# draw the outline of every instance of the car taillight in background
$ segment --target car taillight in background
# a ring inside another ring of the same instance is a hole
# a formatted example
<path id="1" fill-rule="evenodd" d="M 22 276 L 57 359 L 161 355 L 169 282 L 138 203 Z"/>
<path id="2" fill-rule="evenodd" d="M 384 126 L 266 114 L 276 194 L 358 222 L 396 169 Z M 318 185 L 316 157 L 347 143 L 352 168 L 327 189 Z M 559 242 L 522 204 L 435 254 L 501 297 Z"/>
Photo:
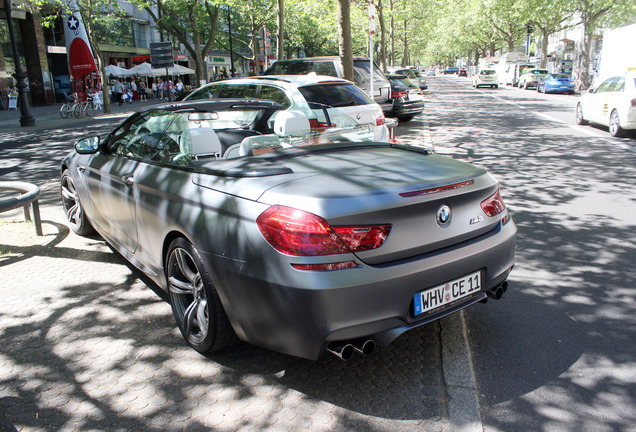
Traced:
<path id="1" fill-rule="evenodd" d="M 381 126 L 385 124 L 386 124 L 386 119 L 384 115 L 385 114 L 380 114 L 376 119 L 376 126 Z"/>
<path id="2" fill-rule="evenodd" d="M 636 99 L 632 99 L 631 101 L 631 105 L 632 107 L 636 107 Z"/>
<path id="3" fill-rule="evenodd" d="M 257 219 L 257 224 L 266 241 L 283 254 L 295 256 L 319 256 L 359 252 L 374 249 L 382 246 L 391 229 L 391 225 L 335 226 L 331 227 L 325 219 L 311 213 L 301 210 L 283 206 L 275 205 L 263 212 Z"/>
<path id="4" fill-rule="evenodd" d="M 405 91 L 394 91 L 392 92 L 391 93 L 391 98 L 397 99 L 405 97 L 408 93 Z"/>
<path id="5" fill-rule="evenodd" d="M 335 124 L 332 124 L 324 122 L 320 122 L 316 119 L 309 119 L 310 128 L 313 129 L 323 129 L 336 127 Z"/>
<path id="6" fill-rule="evenodd" d="M 505 209 L 505 205 L 500 194 L 499 188 L 497 191 L 485 200 L 481 202 L 481 207 L 484 212 L 487 216 L 491 217 L 495 216 L 500 213 Z"/>

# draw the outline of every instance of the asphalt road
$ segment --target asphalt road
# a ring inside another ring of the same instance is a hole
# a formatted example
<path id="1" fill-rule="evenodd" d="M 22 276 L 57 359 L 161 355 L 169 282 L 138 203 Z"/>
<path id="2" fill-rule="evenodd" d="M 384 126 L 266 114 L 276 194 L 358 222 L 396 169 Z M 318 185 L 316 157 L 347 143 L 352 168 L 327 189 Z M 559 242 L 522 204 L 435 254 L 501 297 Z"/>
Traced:
<path id="1" fill-rule="evenodd" d="M 474 90 L 466 78 L 438 77 L 430 79 L 427 118 L 437 151 L 488 168 L 501 182 L 503 195 L 518 227 L 517 264 L 511 275 L 509 291 L 500 302 L 488 302 L 489 310 L 467 309 L 465 315 L 485 431 L 636 431 L 636 277 L 634 271 L 636 260 L 636 200 L 633 193 L 636 180 L 636 140 L 634 136 L 618 139 L 610 137 L 606 128 L 575 125 L 574 109 L 578 95 L 550 95 L 510 88 Z"/>

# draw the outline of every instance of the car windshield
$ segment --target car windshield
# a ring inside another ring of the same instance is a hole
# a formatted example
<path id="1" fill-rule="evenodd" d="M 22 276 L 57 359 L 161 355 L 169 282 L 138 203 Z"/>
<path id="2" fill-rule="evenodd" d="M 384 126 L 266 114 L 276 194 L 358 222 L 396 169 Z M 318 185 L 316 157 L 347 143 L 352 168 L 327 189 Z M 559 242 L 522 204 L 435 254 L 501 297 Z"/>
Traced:
<path id="1" fill-rule="evenodd" d="M 494 70 L 483 70 L 479 73 L 482 75 L 493 75 L 497 72 Z"/>
<path id="2" fill-rule="evenodd" d="M 541 74 L 543 75 L 548 74 L 548 71 L 546 70 L 538 69 L 534 69 L 527 72 L 530 73 L 537 75 Z"/>
<path id="3" fill-rule="evenodd" d="M 554 78 L 561 79 L 569 79 L 570 77 L 569 75 L 565 74 L 554 74 L 552 75 Z"/>

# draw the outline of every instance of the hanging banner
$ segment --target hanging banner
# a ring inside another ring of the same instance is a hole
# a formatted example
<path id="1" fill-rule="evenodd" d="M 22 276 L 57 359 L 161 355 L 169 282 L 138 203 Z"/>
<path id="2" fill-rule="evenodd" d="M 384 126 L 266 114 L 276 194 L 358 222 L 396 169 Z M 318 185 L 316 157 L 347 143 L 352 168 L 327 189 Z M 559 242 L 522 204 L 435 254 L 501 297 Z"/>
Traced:
<path id="1" fill-rule="evenodd" d="M 69 70 L 73 79 L 78 80 L 89 74 L 98 71 L 93 54 L 89 44 L 87 34 L 78 11 L 66 16 L 65 25 L 65 35 L 68 58 Z"/>

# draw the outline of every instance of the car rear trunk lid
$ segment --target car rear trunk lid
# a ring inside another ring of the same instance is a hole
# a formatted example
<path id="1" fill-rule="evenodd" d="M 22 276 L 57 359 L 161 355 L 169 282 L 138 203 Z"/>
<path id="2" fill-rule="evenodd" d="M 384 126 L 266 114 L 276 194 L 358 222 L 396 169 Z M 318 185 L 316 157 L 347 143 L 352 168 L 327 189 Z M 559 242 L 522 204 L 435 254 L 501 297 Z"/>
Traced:
<path id="1" fill-rule="evenodd" d="M 294 171 L 293 179 L 270 188 L 258 199 L 261 203 L 284 205 L 308 211 L 324 218 L 333 226 L 353 226 L 391 224 L 391 231 L 386 241 L 380 248 L 356 254 L 366 264 L 377 265 L 426 253 L 466 241 L 496 228 L 502 215 L 488 217 L 481 208 L 481 202 L 497 192 L 498 182 L 483 169 L 446 157 L 387 146 L 374 148 L 342 150 L 335 152 L 310 152 L 276 162 Z M 450 221 L 446 225 L 438 222 L 441 210 L 445 205 L 450 209 Z"/>

